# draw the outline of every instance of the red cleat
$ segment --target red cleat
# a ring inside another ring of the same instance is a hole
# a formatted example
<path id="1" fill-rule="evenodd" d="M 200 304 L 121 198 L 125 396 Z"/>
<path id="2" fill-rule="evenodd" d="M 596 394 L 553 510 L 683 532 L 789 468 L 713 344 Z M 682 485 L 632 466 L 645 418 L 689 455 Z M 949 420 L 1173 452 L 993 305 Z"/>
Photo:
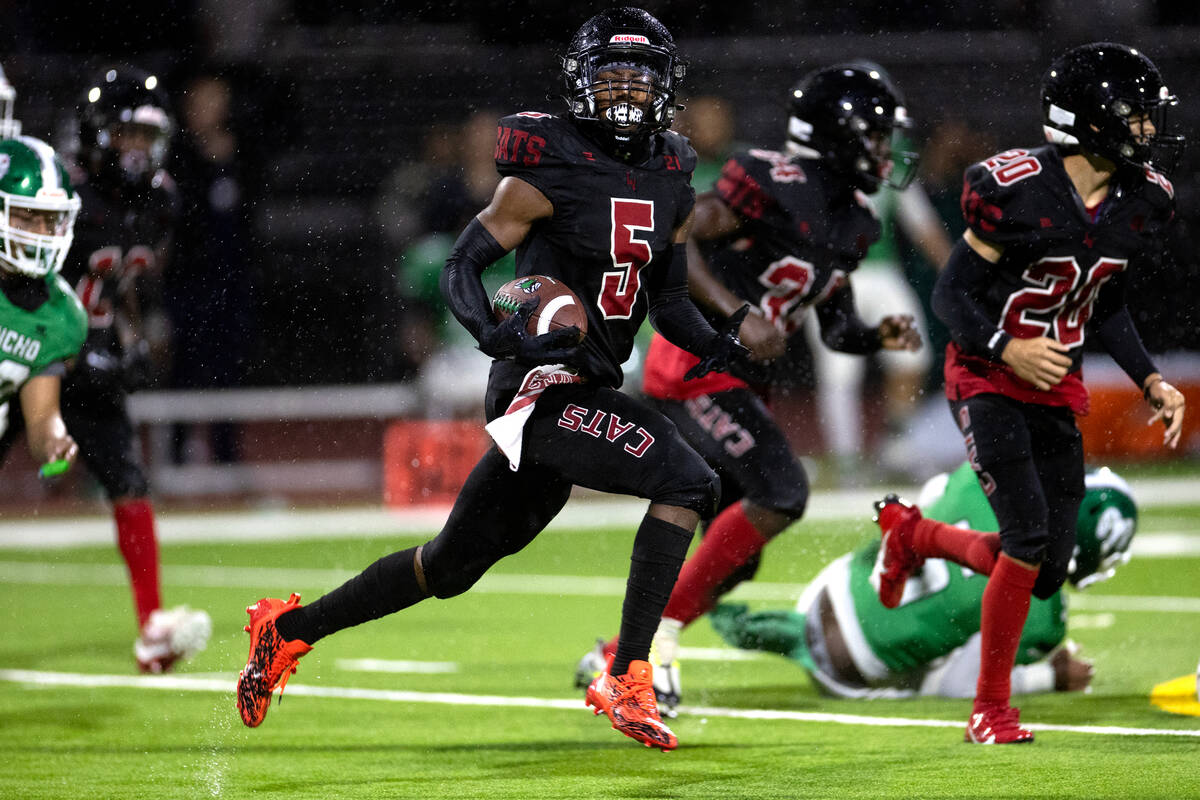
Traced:
<path id="1" fill-rule="evenodd" d="M 631 661 L 627 674 L 615 677 L 609 674 L 613 658 L 609 655 L 605 671 L 595 678 L 588 687 L 585 696 L 587 705 L 592 708 L 595 715 L 606 713 L 610 719 L 613 728 L 649 747 L 657 747 L 664 752 L 675 749 L 678 743 L 674 734 L 662 721 L 658 711 L 652 677 L 652 667 L 648 662 L 639 660 Z"/>
<path id="2" fill-rule="evenodd" d="M 272 693 L 278 685 L 281 694 L 291 674 L 295 674 L 298 660 L 313 648 L 301 640 L 284 640 L 275 626 L 276 619 L 283 613 L 299 607 L 300 594 L 293 593 L 286 602 L 273 598 L 264 598 L 246 609 L 250 616 L 250 624 L 244 628 L 251 636 L 248 662 L 239 676 L 237 687 L 237 704 L 243 723 L 250 728 L 261 724 L 268 710 Z"/>
<path id="3" fill-rule="evenodd" d="M 924 564 L 924 558 L 913 551 L 912 544 L 915 523 L 921 518 L 920 509 L 893 494 L 889 494 L 873 505 L 876 513 L 874 519 L 881 529 L 883 557 L 878 590 L 881 603 L 888 608 L 898 607 L 903 596 L 905 584 L 909 577 Z"/>
<path id="4" fill-rule="evenodd" d="M 963 741 L 971 743 L 992 744 L 1029 743 L 1035 741 L 1033 732 L 1019 725 L 1019 710 L 1010 706 L 996 704 L 977 706 L 968 721 Z"/>

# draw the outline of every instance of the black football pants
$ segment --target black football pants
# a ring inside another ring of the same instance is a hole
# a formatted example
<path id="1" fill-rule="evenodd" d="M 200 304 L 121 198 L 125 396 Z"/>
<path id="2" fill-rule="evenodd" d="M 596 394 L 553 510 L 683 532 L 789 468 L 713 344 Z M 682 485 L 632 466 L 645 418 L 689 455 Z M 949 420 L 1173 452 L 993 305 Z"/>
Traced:
<path id="1" fill-rule="evenodd" d="M 1016 559 L 1041 566 L 1033 594 L 1046 600 L 1063 585 L 1074 550 L 1078 510 L 1085 492 L 1082 439 L 1070 409 L 1025 403 L 997 394 L 983 394 L 950 404 L 967 447 L 968 458 L 999 522 L 1002 551 Z"/>

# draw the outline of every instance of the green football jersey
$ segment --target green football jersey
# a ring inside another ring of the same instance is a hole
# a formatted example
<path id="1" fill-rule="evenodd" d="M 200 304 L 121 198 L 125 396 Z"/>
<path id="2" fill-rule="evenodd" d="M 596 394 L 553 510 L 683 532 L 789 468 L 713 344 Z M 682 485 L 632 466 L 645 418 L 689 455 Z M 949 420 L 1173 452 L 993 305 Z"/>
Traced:
<path id="1" fill-rule="evenodd" d="M 920 668 L 964 644 L 979 628 L 981 603 L 987 577 L 942 559 L 927 559 L 922 570 L 911 578 L 899 607 L 887 610 L 879 601 L 877 589 L 870 577 L 877 566 L 880 542 L 876 539 L 853 553 L 848 563 L 849 590 L 862 640 L 889 671 L 901 673 Z M 979 530 L 997 530 L 998 523 L 972 469 L 966 463 L 951 475 L 942 495 L 922 511 L 926 517 Z M 1066 604 L 1061 591 L 1046 600 L 1033 598 L 1015 661 L 1019 664 L 1031 663 L 1045 657 L 1066 636 Z"/>
<path id="2" fill-rule="evenodd" d="M 87 318 L 80 302 L 65 282 L 59 276 L 47 280 L 49 298 L 35 310 L 27 311 L 15 305 L 0 290 L 0 405 L 14 396 L 29 378 L 37 376 L 53 363 L 74 357 L 83 345 L 87 331 Z"/>

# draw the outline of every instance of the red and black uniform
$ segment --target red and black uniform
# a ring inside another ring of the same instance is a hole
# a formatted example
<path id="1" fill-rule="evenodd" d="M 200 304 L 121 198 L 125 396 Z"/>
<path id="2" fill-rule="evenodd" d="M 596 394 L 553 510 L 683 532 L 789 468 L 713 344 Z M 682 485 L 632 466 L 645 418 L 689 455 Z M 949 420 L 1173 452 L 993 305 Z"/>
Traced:
<path id="1" fill-rule="evenodd" d="M 139 342 L 141 331 L 135 329 L 144 310 L 136 306 L 141 285 L 158 279 L 178 214 L 178 192 L 169 174 L 160 170 L 143 186 L 136 188 L 122 181 L 111 187 L 104 181 L 83 181 L 76 187 L 83 204 L 74 229 L 74 239 L 63 269 L 63 278 L 74 287 L 88 314 L 89 328 L 86 343 L 62 387 L 62 414 L 69 431 L 79 445 L 81 458 L 111 499 L 146 496 L 148 484 L 134 451 L 134 431 L 125 406 L 127 393 L 146 382 L 149 367 L 142 346 L 127 349 L 117 331 L 119 311 L 134 328 L 132 341 Z"/>
<path id="2" fill-rule="evenodd" d="M 855 312 L 848 276 L 880 234 L 880 224 L 862 196 L 819 160 L 791 157 L 775 151 L 751 149 L 728 160 L 716 185 L 716 194 L 742 220 L 740 230 L 728 239 L 699 242 L 712 272 L 730 291 L 753 306 L 785 333 L 796 334 L 810 308 L 817 313 L 824 341 L 835 350 L 865 354 L 880 349 L 877 331 L 864 325 Z M 656 335 L 649 349 L 643 375 L 643 389 L 679 427 L 686 440 L 719 469 L 723 484 L 722 506 L 743 495 L 762 507 L 800 517 L 808 497 L 807 477 L 763 401 L 779 366 L 739 363 L 729 372 L 716 372 L 685 383 L 682 376 L 698 359 Z"/>
<path id="3" fill-rule="evenodd" d="M 716 335 L 687 296 L 686 265 L 672 239 L 695 205 L 690 180 L 696 156 L 684 138 L 669 131 L 651 136 L 642 159 L 631 164 L 610 156 L 572 121 L 545 114 L 523 113 L 499 120 L 496 160 L 501 175 L 520 179 L 538 189 L 553 205 L 553 216 L 537 222 L 516 249 L 517 275 L 543 274 L 562 281 L 578 295 L 588 314 L 588 331 L 575 366 L 583 382 L 551 386 L 541 394 L 525 427 L 520 469 L 512 470 L 506 457 L 493 447 L 476 467 L 460 495 L 444 531 L 425 547 L 423 558 L 432 591 L 442 597 L 464 591 L 498 558 L 520 549 L 535 537 L 565 504 L 572 485 L 648 498 L 653 502 L 711 513 L 719 491 L 716 476 L 663 415 L 617 390 L 624 378 L 619 365 L 629 357 L 636 333 L 645 317 L 683 346 L 701 352 Z M 491 307 L 481 307 L 477 293 L 478 277 L 457 271 L 453 254 L 442 282 L 455 315 L 476 335 Z M 511 360 L 493 362 L 485 407 L 489 421 L 504 413 L 530 367 Z"/>
<path id="4" fill-rule="evenodd" d="M 961 205 L 966 223 L 978 237 L 1004 249 L 1000 260 L 992 265 L 960 242 L 934 289 L 934 309 L 952 333 L 945 364 L 946 391 L 974 467 L 999 519 L 1004 552 L 1017 559 L 1042 566 L 1034 593 L 1045 599 L 1060 587 L 1074 548 L 1075 517 L 1084 492 L 1083 444 L 1073 417 L 1088 412 L 1087 393 L 1081 378 L 1084 337 L 1093 334 L 1138 386 L 1156 369 L 1139 338 L 1124 301 L 1128 264 L 1156 246 L 1173 214 L 1174 196 L 1170 182 L 1157 172 L 1120 169 L 1112 178 L 1107 196 L 1096 208 L 1086 208 L 1066 173 L 1060 152 L 1051 145 L 1027 150 L 1008 150 L 967 169 Z M 999 357 L 1011 339 L 1045 336 L 1067 345 L 1073 363 L 1065 379 L 1044 392 L 1017 376 Z"/>
<path id="5" fill-rule="evenodd" d="M 587 339 L 572 363 L 577 380 L 550 383 L 540 394 L 524 426 L 518 467 L 496 447 L 489 449 L 471 472 L 441 532 L 423 545 L 383 557 L 357 577 L 312 604 L 280 617 L 280 635 L 311 643 L 332 632 L 398 611 L 432 595 L 443 599 L 465 592 L 496 562 L 529 544 L 565 505 L 573 485 L 648 498 L 653 503 L 710 514 L 720 492 L 717 476 L 663 415 L 617 390 L 623 379 L 620 364 L 630 356 L 635 332 L 646 317 L 677 343 L 705 354 L 725 338 L 710 327 L 688 297 L 686 263 L 673 234 L 690 215 L 695 198 L 689 183 L 696 156 L 683 138 L 671 132 L 650 135 L 640 158 L 624 160 L 611 156 L 574 122 L 539 113 L 524 113 L 499 120 L 496 159 L 500 172 L 536 187 L 553 204 L 553 216 L 536 221 L 517 249 L 517 275 L 545 274 L 561 281 L 577 294 L 588 312 Z M 647 513 L 636 531 L 622 619 L 622 649 L 616 660 L 644 659 L 694 532 Z M 498 327 L 479 275 L 505 251 L 476 218 L 459 237 L 441 276 L 441 288 L 455 317 L 483 344 Z M 531 367 L 503 358 L 492 363 L 485 414 L 491 422 L 505 413 Z"/>

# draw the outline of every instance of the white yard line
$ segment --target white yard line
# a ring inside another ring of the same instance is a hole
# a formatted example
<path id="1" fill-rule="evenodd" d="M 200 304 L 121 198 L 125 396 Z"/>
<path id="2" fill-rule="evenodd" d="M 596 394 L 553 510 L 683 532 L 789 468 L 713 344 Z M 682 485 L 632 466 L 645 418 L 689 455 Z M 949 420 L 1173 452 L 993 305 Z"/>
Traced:
<path id="1" fill-rule="evenodd" d="M 288 683 L 287 694 L 292 697 L 303 696 L 330 698 L 468 706 L 537 708 L 585 711 L 581 698 L 561 699 L 347 688 Z M 119 688 L 226 693 L 233 694 L 236 688 L 233 680 L 181 676 L 146 676 L 97 675 L 19 670 L 0 670 L 0 680 L 27 685 L 79 688 Z M 765 710 L 680 706 L 680 712 L 691 716 L 826 723 L 869 727 L 919 727 L 962 728 L 962 720 L 943 720 L 779 710 Z M 1115 726 L 1089 726 L 1028 724 L 1032 730 L 1119 736 L 1175 736 L 1200 738 L 1200 729 L 1138 728 Z"/>
<path id="2" fill-rule="evenodd" d="M 174 587 L 211 587 L 252 589 L 256 593 L 280 593 L 294 591 L 329 591 L 359 573 L 352 570 L 268 567 L 184 566 L 164 565 L 163 580 Z M 488 573 L 472 589 L 472 593 L 575 597 L 624 597 L 627 579 L 620 577 Z M 93 564 L 45 562 L 0 561 L 0 585 L 124 586 L 129 581 L 124 566 L 115 564 Z M 1069 601 L 1072 611 L 1107 612 L 1156 612 L 1200 613 L 1200 597 L 1119 595 L 1071 592 Z M 794 601 L 806 587 L 804 583 L 749 581 L 739 585 L 728 597 L 733 600 Z"/>
<path id="3" fill-rule="evenodd" d="M 355 672 L 418 674 L 445 674 L 458 672 L 458 664 L 454 662 L 442 662 L 380 659 L 366 658 L 362 659 L 337 659 L 334 664 L 338 669 Z"/>
<path id="4" fill-rule="evenodd" d="M 181 566 L 164 565 L 163 581 L 174 587 L 204 587 L 245 588 L 259 595 L 295 591 L 329 591 L 359 573 L 352 570 L 273 567 Z M 620 577 L 488 573 L 471 589 L 473 593 L 516 595 L 576 597 L 624 597 L 627 579 Z M 116 564 L 91 564 L 52 562 L 0 561 L 0 585 L 123 586 L 129 581 L 124 566 Z M 1155 612 L 1200 613 L 1200 597 L 1097 594 L 1090 592 L 1071 592 L 1069 602 L 1072 611 L 1105 612 Z M 733 600 L 795 601 L 806 587 L 804 583 L 749 581 L 739 585 L 728 597 Z"/>
<path id="5" fill-rule="evenodd" d="M 448 505 L 399 509 L 371 506 L 321 509 L 281 509 L 211 513 L 161 513 L 157 519 L 159 538 L 164 543 L 187 543 L 350 538 L 391 538 L 424 537 L 438 532 L 450 511 Z M 33 517 L 0 521 L 0 548 L 49 549 L 89 545 L 111 545 L 114 536 L 112 520 L 106 514 L 81 517 Z M 633 498 L 589 495 L 572 499 L 550 526 L 550 530 L 577 529 L 588 530 L 618 526 L 635 527 L 646 511 L 646 501 Z M 869 530 L 872 502 L 882 495 L 884 488 L 814 492 L 806 511 L 805 520 L 851 520 L 859 523 Z M 1188 479 L 1157 479 L 1134 483 L 1134 492 L 1142 508 L 1193 503 L 1196 499 L 1196 481 Z M 1195 553 L 1200 552 L 1200 544 L 1184 530 L 1177 533 Z M 915 487 L 889 487 L 908 497 L 917 496 Z M 1136 553 L 1141 535 L 1133 541 Z"/>

